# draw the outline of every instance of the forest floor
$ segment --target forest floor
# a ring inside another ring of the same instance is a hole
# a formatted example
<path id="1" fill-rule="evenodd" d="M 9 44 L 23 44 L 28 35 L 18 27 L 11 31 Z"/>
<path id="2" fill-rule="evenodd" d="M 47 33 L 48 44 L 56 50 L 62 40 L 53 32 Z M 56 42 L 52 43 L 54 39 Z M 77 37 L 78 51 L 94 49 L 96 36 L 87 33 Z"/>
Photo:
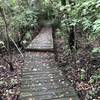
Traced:
<path id="1" fill-rule="evenodd" d="M 71 54 L 69 48 L 68 50 L 68 46 L 66 50 L 65 47 L 66 49 L 66 43 L 64 42 L 64 38 L 62 37 L 56 36 L 55 42 L 57 50 L 56 53 L 57 51 L 57 60 L 60 68 L 62 69 L 66 76 L 68 78 L 75 88 L 81 100 L 100 100 L 100 55 L 96 55 L 96 57 L 93 57 L 91 54 L 92 47 L 95 47 L 95 44 L 98 43 L 98 40 L 97 40 L 91 44 L 83 46 L 81 43 L 81 48 L 76 52 L 78 53 L 75 53 Z"/>
<path id="2" fill-rule="evenodd" d="M 23 58 L 19 55 L 21 54 L 16 53 L 13 49 L 13 52 L 12 50 L 13 54 L 11 54 L 11 58 L 6 54 L 3 55 L 3 57 L 1 53 L 0 56 L 0 100 L 17 100 L 19 96 L 20 92 L 20 88 L 21 82 L 20 84 L 21 72 L 21 68 L 23 65 Z M 4 54 L 4 51 L 3 52 Z"/>
<path id="3" fill-rule="evenodd" d="M 100 56 L 94 57 L 91 54 L 91 48 L 85 47 L 79 49 L 81 50 L 78 50 L 77 54 L 73 54 L 73 55 L 69 53 L 69 50 L 66 51 L 66 46 L 64 40 L 64 38 L 60 37 L 57 36 L 55 40 L 56 44 L 57 54 L 57 59 L 59 67 L 62 69 L 66 76 L 73 85 L 75 88 L 81 99 L 82 100 L 100 100 Z M 12 55 L 12 61 L 6 53 L 3 57 L 1 52 L 0 57 L 0 100 L 17 100 L 18 97 L 20 93 L 20 88 L 21 82 L 20 84 L 21 72 L 21 68 L 23 65 L 23 59 L 20 55 L 15 52 Z M 13 72 L 11 69 L 11 62 L 13 65 L 12 65 L 14 69 Z M 93 44 L 95 44 L 94 42 Z"/>

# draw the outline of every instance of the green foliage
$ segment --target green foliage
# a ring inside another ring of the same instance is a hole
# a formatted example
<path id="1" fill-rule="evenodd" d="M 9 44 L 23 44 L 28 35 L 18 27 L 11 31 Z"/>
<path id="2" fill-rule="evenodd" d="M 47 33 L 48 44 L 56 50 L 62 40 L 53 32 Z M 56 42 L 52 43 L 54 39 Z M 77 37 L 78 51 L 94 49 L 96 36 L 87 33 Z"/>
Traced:
<path id="1" fill-rule="evenodd" d="M 100 72 L 98 71 L 96 71 L 91 77 L 89 82 L 93 84 L 97 82 L 100 78 Z"/>
<path id="2" fill-rule="evenodd" d="M 75 1 L 75 5 L 72 6 L 69 1 L 74 1 L 72 0 L 51 0 L 43 0 L 45 1 L 37 0 L 0 0 L 0 6 L 4 9 L 7 19 L 7 21 L 13 32 L 9 32 L 11 33 L 15 33 L 24 30 L 24 31 L 27 35 L 27 31 L 29 31 L 35 29 L 38 25 L 39 22 L 40 24 L 42 20 L 42 24 L 47 23 L 46 26 L 50 21 L 52 24 L 56 24 L 53 26 L 60 26 L 62 32 L 59 33 L 63 34 L 61 33 L 65 34 L 69 32 L 70 28 L 71 25 L 80 27 L 80 32 L 89 33 L 89 35 L 95 37 L 100 36 L 100 0 L 79 0 Z M 0 30 L 2 33 L 2 27 L 4 27 L 4 24 L 0 16 Z M 45 20 L 47 21 L 44 21 Z"/>
<path id="3" fill-rule="evenodd" d="M 100 36 L 100 19 L 97 19 L 93 24 L 93 35 L 98 36 Z"/>
<path id="4" fill-rule="evenodd" d="M 64 32 L 59 29 L 57 29 L 56 32 L 57 35 L 60 36 L 64 36 L 66 34 L 62 33 Z"/>
<path id="5" fill-rule="evenodd" d="M 25 36 L 25 38 L 27 41 L 31 41 L 32 39 L 32 33 L 31 32 L 27 32 Z"/>
<path id="6" fill-rule="evenodd" d="M 9 35 L 13 37 L 13 38 L 16 42 L 19 41 L 19 37 L 21 40 L 21 37 L 23 34 L 27 34 L 29 30 L 30 31 L 32 30 L 34 31 L 38 25 L 37 19 L 38 21 L 38 15 L 39 13 L 36 6 L 37 6 L 36 4 L 33 8 L 33 2 L 31 2 L 31 0 L 27 2 L 28 1 L 20 0 L 22 1 L 18 0 L 19 1 L 15 0 L 0 0 L 0 6 L 4 11 L 6 18 L 7 23 L 9 28 Z M 5 26 L 6 28 L 3 18 L 2 20 L 2 16 L 0 16 L 0 32 L 1 30 L 0 37 L 2 38 L 2 35 L 5 35 L 4 33 L 5 31 L 4 32 Z M 20 37 L 15 34 L 19 33 L 21 34 Z M 3 36 L 4 37 L 6 36 Z"/>
<path id="7" fill-rule="evenodd" d="M 82 23 L 83 27 L 83 31 L 87 31 L 92 34 L 89 35 L 93 35 L 98 36 L 99 35 L 100 27 L 99 28 L 100 24 L 100 19 L 99 21 L 100 17 L 100 13 L 99 15 L 100 11 L 100 6 L 99 8 L 100 4 L 99 0 L 88 0 L 90 1 L 86 1 L 82 2 L 81 0 L 81 2 L 78 6 L 77 11 L 76 15 L 77 13 L 76 18 L 79 18 L 81 23 Z M 77 5 L 76 5 L 75 10 L 77 6 Z"/>
<path id="8" fill-rule="evenodd" d="M 16 0 L 12 0 L 10 1 L 14 4 L 16 4 Z"/>
<path id="9" fill-rule="evenodd" d="M 54 14 L 53 8 L 52 5 L 48 4 L 50 5 L 46 4 L 46 7 L 45 5 L 42 11 L 43 16 L 44 14 L 44 19 L 47 20 L 51 20 L 53 18 Z"/>
<path id="10" fill-rule="evenodd" d="M 82 80 L 86 79 L 85 78 L 85 70 L 83 69 L 81 69 L 80 78 Z"/>
<path id="11" fill-rule="evenodd" d="M 61 3 L 64 7 L 66 4 L 66 0 L 61 0 Z"/>
<path id="12" fill-rule="evenodd" d="M 12 16 L 12 20 L 11 24 L 13 28 L 14 26 L 14 30 L 18 30 L 17 31 L 22 29 L 23 27 L 26 31 L 27 30 L 34 28 L 33 29 L 37 26 L 37 18 L 36 13 L 35 13 L 29 9 L 26 10 L 21 13 L 20 13 L 17 15 L 13 17 Z"/>
<path id="13" fill-rule="evenodd" d="M 67 32 L 72 24 L 74 26 L 80 27 L 80 32 L 85 32 L 83 33 L 88 34 L 89 32 L 89 36 L 96 37 L 100 36 L 100 0 L 87 0 L 89 1 L 83 0 L 78 1 L 80 0 L 76 1 L 76 5 L 72 6 L 73 5 L 66 4 L 66 6 L 67 10 L 66 8 L 67 13 L 64 14 L 64 17 L 62 17 L 62 23 L 63 21 L 62 25 L 65 24 L 64 27 L 66 28 L 67 26 Z"/>
<path id="14" fill-rule="evenodd" d="M 92 53 L 100 53 L 100 47 L 96 47 L 98 48 L 94 48 L 92 51 Z"/>

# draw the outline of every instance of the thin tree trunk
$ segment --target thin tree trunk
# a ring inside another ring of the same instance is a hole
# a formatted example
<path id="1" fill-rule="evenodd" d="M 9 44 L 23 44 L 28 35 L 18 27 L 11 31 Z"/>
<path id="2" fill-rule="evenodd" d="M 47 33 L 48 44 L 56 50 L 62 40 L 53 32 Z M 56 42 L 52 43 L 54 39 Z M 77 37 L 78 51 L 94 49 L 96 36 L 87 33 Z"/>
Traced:
<path id="1" fill-rule="evenodd" d="M 5 44 L 7 47 L 8 53 L 10 56 L 10 49 L 9 42 L 8 29 L 8 23 L 7 22 L 5 13 L 3 8 L 0 6 L 0 11 L 3 21 L 4 19 L 5 27 L 5 40 L 6 44 Z"/>

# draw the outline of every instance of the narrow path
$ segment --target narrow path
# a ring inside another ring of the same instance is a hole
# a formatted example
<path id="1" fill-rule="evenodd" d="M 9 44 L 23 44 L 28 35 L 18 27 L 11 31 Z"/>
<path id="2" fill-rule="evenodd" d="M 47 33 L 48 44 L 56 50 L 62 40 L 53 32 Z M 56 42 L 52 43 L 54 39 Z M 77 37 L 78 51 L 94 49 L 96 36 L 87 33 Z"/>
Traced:
<path id="1" fill-rule="evenodd" d="M 25 58 L 24 67 L 22 69 L 23 73 L 22 80 L 21 95 L 20 100 L 79 100 L 79 99 L 74 89 L 70 84 L 68 80 L 66 80 L 66 79 L 62 73 L 61 70 L 58 69 L 55 59 L 54 53 L 50 52 L 48 52 L 48 50 L 53 50 L 53 46 L 52 29 L 50 28 L 43 28 L 40 33 L 32 42 L 26 49 L 34 50 L 38 50 L 40 51 L 38 52 L 26 52 L 25 54 Z M 46 52 L 40 52 L 41 50 L 45 51 Z M 46 51 L 47 49 L 47 52 Z"/>
<path id="2" fill-rule="evenodd" d="M 52 51 L 53 49 L 53 43 L 52 32 L 52 28 L 50 27 L 45 27 L 47 28 L 43 28 L 39 34 L 31 43 L 26 49 L 30 51 L 31 50 L 33 50 L 36 51 L 34 50 L 39 51 Z"/>

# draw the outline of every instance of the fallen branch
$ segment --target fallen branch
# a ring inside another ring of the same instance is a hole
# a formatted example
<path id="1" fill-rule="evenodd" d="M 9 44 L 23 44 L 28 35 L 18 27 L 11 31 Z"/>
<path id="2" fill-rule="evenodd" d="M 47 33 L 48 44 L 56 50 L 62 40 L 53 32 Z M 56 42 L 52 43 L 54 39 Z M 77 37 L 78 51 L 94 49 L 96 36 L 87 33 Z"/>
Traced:
<path id="1" fill-rule="evenodd" d="M 20 53 L 22 57 L 24 57 L 21 51 L 18 47 L 14 40 L 13 39 L 13 38 L 8 35 L 10 39 L 13 43 L 17 49 L 19 53 Z"/>

